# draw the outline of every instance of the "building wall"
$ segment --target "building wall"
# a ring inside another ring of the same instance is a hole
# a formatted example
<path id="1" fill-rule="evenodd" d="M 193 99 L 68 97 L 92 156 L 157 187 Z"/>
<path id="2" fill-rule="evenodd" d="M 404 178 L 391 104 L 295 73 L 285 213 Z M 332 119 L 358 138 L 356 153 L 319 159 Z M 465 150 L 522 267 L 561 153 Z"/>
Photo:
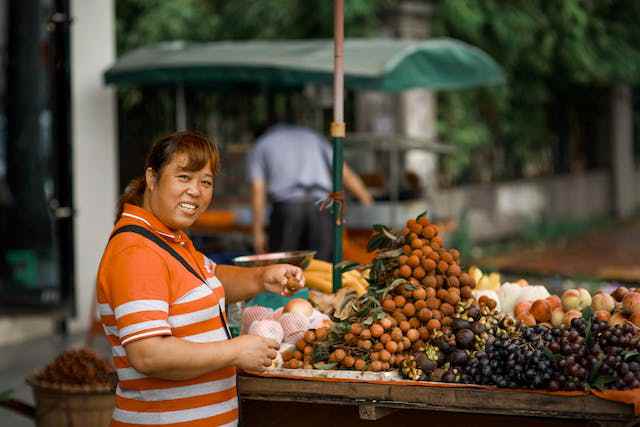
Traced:
<path id="1" fill-rule="evenodd" d="M 75 289 L 77 316 L 70 325 L 72 330 L 81 330 L 87 327 L 94 294 L 96 270 L 107 238 L 113 224 L 117 197 L 116 107 L 113 91 L 103 85 L 102 72 L 115 61 L 115 6 L 113 1 L 88 2 L 83 0 L 72 0 L 72 12 L 74 19 L 71 44 L 72 68 L 72 122 L 74 186 L 74 206 L 76 210 L 74 229 L 75 257 Z"/>

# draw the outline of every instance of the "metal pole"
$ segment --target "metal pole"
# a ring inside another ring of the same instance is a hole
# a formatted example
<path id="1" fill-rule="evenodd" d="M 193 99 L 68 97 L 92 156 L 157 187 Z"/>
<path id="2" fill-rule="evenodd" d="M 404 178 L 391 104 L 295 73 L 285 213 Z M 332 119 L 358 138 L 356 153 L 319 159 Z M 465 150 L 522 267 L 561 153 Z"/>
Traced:
<path id="1" fill-rule="evenodd" d="M 179 84 L 176 88 L 176 119 L 175 117 L 176 125 L 176 130 L 181 131 L 186 130 L 187 124 L 187 117 L 186 106 L 184 84 Z"/>
<path id="2" fill-rule="evenodd" d="M 333 148 L 333 189 L 334 195 L 341 195 L 343 190 L 342 176 L 343 172 L 343 140 L 345 136 L 345 129 L 343 107 L 344 70 L 343 66 L 344 24 L 344 0 L 334 0 L 334 81 L 333 85 L 334 105 L 333 121 L 331 127 L 331 132 Z M 334 246 L 332 287 L 334 293 L 342 286 L 341 270 L 336 265 L 342 261 L 343 254 L 342 239 L 343 235 L 342 206 L 345 202 L 342 196 L 340 202 L 334 202 L 332 209 L 334 221 Z"/>

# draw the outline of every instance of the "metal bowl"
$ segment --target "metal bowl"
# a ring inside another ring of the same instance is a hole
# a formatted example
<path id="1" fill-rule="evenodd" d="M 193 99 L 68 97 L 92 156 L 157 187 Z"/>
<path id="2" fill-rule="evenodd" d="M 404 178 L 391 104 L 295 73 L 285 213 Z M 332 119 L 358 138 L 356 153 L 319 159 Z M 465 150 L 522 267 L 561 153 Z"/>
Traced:
<path id="1" fill-rule="evenodd" d="M 291 264 L 305 269 L 313 258 L 317 251 L 293 251 L 291 252 L 281 252 L 237 257 L 232 260 L 235 265 L 249 267 L 256 267 L 277 264 Z"/>

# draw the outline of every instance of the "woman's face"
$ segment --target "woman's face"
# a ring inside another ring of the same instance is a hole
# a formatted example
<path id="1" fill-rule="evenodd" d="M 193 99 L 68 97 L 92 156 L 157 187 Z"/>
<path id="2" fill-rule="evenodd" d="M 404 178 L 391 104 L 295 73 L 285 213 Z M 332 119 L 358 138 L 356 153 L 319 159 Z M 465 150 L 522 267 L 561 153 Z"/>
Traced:
<path id="1" fill-rule="evenodd" d="M 146 172 L 146 180 L 148 195 L 145 199 L 145 208 L 150 211 L 171 230 L 184 230 L 191 226 L 203 211 L 207 209 L 212 199 L 214 179 L 210 161 L 199 171 L 189 171 L 185 169 L 189 162 L 188 156 L 184 154 L 176 154 L 170 162 L 164 167 L 160 176 L 154 171 L 149 168 Z"/>

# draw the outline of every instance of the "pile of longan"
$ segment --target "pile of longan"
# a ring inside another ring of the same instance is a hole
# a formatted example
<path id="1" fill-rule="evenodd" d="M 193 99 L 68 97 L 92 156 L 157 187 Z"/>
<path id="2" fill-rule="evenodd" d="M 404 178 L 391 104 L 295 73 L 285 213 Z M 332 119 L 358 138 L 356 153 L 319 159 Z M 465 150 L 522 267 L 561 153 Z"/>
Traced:
<path id="1" fill-rule="evenodd" d="M 420 328 L 426 328 L 426 336 L 452 323 L 457 304 L 462 300 L 472 299 L 472 291 L 475 287 L 475 281 L 468 273 L 463 272 L 459 264 L 460 253 L 455 249 L 446 250 L 436 225 L 430 223 L 426 216 L 416 220 L 410 218 L 402 232 L 405 240 L 402 254 L 398 258 L 398 266 L 393 272 L 394 278 L 404 278 L 410 286 L 401 285 L 392 290 L 381 302 L 383 309 L 388 313 L 400 324 L 406 321 Z"/>
<path id="2" fill-rule="evenodd" d="M 324 341 L 327 339 L 329 332 L 329 328 L 324 327 L 313 330 L 306 331 L 303 337 L 296 342 L 295 346 L 295 350 L 287 351 L 282 354 L 283 360 L 283 367 L 293 369 L 313 369 L 313 359 L 314 345 L 315 343 Z"/>

